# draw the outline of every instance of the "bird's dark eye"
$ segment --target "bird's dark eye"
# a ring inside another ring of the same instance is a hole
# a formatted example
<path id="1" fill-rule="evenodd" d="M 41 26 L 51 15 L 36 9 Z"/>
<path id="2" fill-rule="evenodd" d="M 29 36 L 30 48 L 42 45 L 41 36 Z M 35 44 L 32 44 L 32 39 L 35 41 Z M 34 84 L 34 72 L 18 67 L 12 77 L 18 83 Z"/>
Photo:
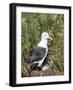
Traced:
<path id="1" fill-rule="evenodd" d="M 47 36 L 46 33 L 45 36 Z"/>

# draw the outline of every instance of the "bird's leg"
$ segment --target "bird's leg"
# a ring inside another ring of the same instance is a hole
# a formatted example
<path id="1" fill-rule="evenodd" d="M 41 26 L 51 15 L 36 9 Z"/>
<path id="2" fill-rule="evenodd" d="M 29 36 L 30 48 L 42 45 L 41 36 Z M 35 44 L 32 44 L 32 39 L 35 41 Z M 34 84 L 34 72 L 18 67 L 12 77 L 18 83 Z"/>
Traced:
<path id="1" fill-rule="evenodd" d="M 43 76 L 43 72 L 41 70 L 40 76 Z"/>
<path id="2" fill-rule="evenodd" d="M 41 65 L 41 69 L 40 76 L 43 76 L 42 67 Z"/>

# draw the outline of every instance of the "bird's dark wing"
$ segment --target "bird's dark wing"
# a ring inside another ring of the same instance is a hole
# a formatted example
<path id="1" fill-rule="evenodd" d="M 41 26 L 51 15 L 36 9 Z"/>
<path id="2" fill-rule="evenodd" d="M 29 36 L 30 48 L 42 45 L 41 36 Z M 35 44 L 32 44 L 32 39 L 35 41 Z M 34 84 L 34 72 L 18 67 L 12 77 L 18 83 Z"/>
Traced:
<path id="1" fill-rule="evenodd" d="M 46 53 L 46 48 L 38 47 L 34 47 L 36 48 L 32 48 L 29 52 L 29 55 L 27 59 L 28 63 L 33 63 L 33 62 L 41 60 L 45 55 Z"/>

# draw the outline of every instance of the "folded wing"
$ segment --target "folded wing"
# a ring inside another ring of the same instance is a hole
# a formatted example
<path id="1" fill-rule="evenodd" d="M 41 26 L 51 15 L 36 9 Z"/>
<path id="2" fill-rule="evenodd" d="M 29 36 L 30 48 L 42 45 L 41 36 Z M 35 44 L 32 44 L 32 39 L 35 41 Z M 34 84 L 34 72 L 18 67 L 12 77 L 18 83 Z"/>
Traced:
<path id="1" fill-rule="evenodd" d="M 40 61 L 43 57 L 44 59 L 44 57 L 46 53 L 46 48 L 38 47 L 34 47 L 36 48 L 32 48 L 29 52 L 29 54 L 27 60 L 28 63 L 33 63 L 37 61 Z"/>

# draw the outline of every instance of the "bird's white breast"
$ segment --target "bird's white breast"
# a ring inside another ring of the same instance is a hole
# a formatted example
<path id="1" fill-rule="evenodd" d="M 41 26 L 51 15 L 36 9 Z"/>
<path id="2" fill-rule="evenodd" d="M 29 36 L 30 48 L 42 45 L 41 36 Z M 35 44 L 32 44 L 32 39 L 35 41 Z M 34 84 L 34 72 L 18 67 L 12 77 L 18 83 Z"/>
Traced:
<path id="1" fill-rule="evenodd" d="M 43 39 L 39 42 L 38 47 L 47 48 L 47 43 L 49 42 L 45 39 Z"/>

